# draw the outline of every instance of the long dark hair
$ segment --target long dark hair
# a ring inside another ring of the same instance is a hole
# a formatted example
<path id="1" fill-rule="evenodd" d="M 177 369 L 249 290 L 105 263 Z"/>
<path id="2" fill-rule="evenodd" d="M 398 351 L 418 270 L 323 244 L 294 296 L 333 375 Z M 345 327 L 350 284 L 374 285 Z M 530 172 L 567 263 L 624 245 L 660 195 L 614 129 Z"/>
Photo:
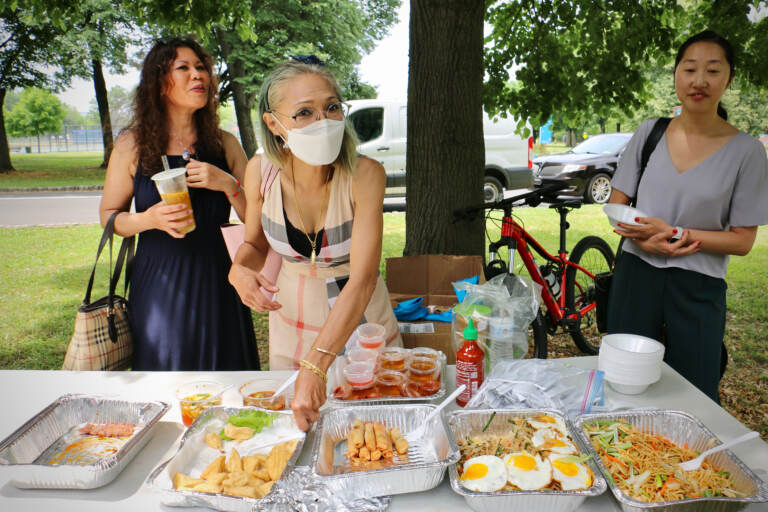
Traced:
<path id="1" fill-rule="evenodd" d="M 682 59 L 686 51 L 692 44 L 700 42 L 710 42 L 718 45 L 723 49 L 725 56 L 730 68 L 729 83 L 735 75 L 736 59 L 734 49 L 730 42 L 722 36 L 711 30 L 706 30 L 690 37 L 682 44 L 678 50 L 673 71 L 676 71 L 678 64 Z M 727 120 L 727 112 L 719 101 L 717 111 L 718 115 L 725 120 Z"/>
<path id="2" fill-rule="evenodd" d="M 210 77 L 206 105 L 194 113 L 193 117 L 197 134 L 195 145 L 196 156 L 217 158 L 223 156 L 223 146 L 218 114 L 217 81 L 213 69 L 213 59 L 196 41 L 185 38 L 174 38 L 166 40 L 158 40 L 144 59 L 140 79 L 133 101 L 133 117 L 127 129 L 133 133 L 138 147 L 138 155 L 143 173 L 150 176 L 163 170 L 161 162 L 161 155 L 165 154 L 169 139 L 169 133 L 166 104 L 164 93 L 169 85 L 168 76 L 172 63 L 176 57 L 178 48 L 186 47 L 192 50 L 202 62 Z"/>

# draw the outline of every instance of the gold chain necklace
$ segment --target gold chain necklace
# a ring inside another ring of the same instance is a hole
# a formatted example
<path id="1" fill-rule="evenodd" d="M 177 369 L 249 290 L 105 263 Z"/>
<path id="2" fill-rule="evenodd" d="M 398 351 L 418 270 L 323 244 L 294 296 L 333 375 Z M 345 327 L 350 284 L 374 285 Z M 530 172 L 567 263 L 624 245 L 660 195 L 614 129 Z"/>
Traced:
<path id="1" fill-rule="evenodd" d="M 316 254 L 316 246 L 319 230 L 315 234 L 314 239 L 311 238 L 308 233 L 303 220 L 303 216 L 296 197 L 297 196 L 296 183 L 294 172 L 294 163 L 292 157 L 291 162 L 291 172 L 294 204 L 297 211 L 303 232 L 310 244 L 311 248 L 310 263 L 313 268 L 315 266 Z M 325 201 L 325 194 L 330 177 L 330 170 L 329 170 L 323 185 L 323 197 Z"/>

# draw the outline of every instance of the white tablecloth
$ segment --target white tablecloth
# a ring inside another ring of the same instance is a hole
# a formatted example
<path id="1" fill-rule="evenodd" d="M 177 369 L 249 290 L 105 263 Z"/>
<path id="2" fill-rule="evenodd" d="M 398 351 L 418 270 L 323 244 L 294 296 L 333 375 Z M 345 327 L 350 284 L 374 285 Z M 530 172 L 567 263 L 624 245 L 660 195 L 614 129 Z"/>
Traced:
<path id="1" fill-rule="evenodd" d="M 255 377 L 253 372 L 83 372 L 2 370 L 0 374 L 0 388 L 3 392 L 0 402 L 0 440 L 6 437 L 62 394 L 77 393 L 111 395 L 132 400 L 163 400 L 173 405 L 159 424 L 152 439 L 116 479 L 104 487 L 91 490 L 19 490 L 7 482 L 0 482 L 0 511 L 43 511 L 102 512 L 168 510 L 180 510 L 160 505 L 159 496 L 144 487 L 144 481 L 155 466 L 175 453 L 177 442 L 184 428 L 180 421 L 180 411 L 173 392 L 179 384 L 193 380 L 211 378 L 227 384 L 240 384 Z M 640 395 L 632 396 L 619 395 L 606 387 L 606 399 L 634 403 L 638 406 L 683 410 L 696 416 L 724 442 L 747 432 L 747 428 L 687 382 L 675 371 L 664 364 L 662 379 Z M 443 483 L 432 491 L 396 496 L 390 509 L 394 511 L 468 511 L 465 501 L 451 490 L 447 474 Z M 731 450 L 764 480 L 768 480 L 768 445 L 759 439 L 735 447 Z M 602 496 L 586 500 L 579 511 L 615 511 L 618 505 L 609 491 Z M 597 357 L 561 359 L 565 363 L 584 368 L 596 368 Z M 235 387 L 224 394 L 224 405 L 241 405 L 237 391 Z M 306 442 L 300 463 L 307 464 L 312 444 L 311 435 Z M 454 367 L 450 367 L 447 374 L 450 392 L 455 383 Z M 748 506 L 747 511 L 768 510 L 768 504 Z M 286 378 L 291 372 L 269 372 L 270 376 Z"/>

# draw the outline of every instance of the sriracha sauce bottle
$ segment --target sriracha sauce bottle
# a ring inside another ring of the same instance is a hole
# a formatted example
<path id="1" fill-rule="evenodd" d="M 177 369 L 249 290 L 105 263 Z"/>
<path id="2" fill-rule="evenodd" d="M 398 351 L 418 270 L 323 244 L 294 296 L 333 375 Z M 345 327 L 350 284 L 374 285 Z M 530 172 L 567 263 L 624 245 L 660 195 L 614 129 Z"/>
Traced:
<path id="1" fill-rule="evenodd" d="M 456 356 L 456 386 L 465 385 L 465 390 L 457 397 L 456 401 L 459 406 L 464 407 L 470 399 L 477 391 L 483 381 L 484 357 L 484 353 L 477 343 L 477 331 L 473 324 L 473 319 L 470 318 L 467 326 L 463 332 L 464 342 Z"/>

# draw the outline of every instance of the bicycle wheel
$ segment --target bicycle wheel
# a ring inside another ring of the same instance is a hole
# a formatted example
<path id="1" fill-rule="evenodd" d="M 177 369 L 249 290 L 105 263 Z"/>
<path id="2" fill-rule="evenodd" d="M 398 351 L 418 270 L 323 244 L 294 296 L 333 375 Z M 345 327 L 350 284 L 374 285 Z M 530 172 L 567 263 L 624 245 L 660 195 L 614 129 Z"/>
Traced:
<path id="1" fill-rule="evenodd" d="M 573 263 L 577 264 L 594 275 L 603 272 L 607 272 L 613 268 L 614 254 L 609 245 L 601 238 L 594 236 L 587 236 L 579 241 L 573 249 L 570 259 Z M 566 271 L 566 295 L 565 300 L 567 309 L 573 313 L 595 302 L 595 290 L 594 279 L 585 273 L 569 266 Z M 578 348 L 584 353 L 593 355 L 598 353 L 601 340 L 601 334 L 597 328 L 596 313 L 594 309 L 582 317 L 578 323 L 570 328 L 571 337 Z"/>

